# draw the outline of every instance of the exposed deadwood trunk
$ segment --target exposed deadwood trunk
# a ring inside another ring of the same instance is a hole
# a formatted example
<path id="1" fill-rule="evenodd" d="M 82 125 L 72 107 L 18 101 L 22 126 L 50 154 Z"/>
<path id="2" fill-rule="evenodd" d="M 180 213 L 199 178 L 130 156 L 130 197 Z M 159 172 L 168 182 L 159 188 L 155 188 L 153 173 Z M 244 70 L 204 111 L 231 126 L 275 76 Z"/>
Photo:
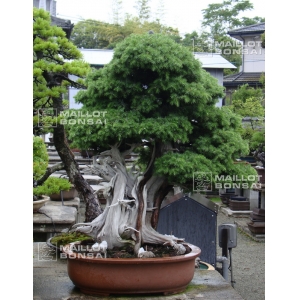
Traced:
<path id="1" fill-rule="evenodd" d="M 163 235 L 158 233 L 151 225 L 151 215 L 147 212 L 151 212 L 154 209 L 153 202 L 160 205 L 164 197 L 172 188 L 165 179 L 157 176 L 153 176 L 154 164 L 155 158 L 162 154 L 161 147 L 154 147 L 152 156 L 150 160 L 146 172 L 141 176 L 127 171 L 124 159 L 118 149 L 118 145 L 113 145 L 110 150 L 102 152 L 94 162 L 94 170 L 102 177 L 109 181 L 104 193 L 107 203 L 104 212 L 90 223 L 83 223 L 75 224 L 71 230 L 85 233 L 91 236 L 95 241 L 99 242 L 106 241 L 109 249 L 116 247 L 121 247 L 127 245 L 133 245 L 136 256 L 140 248 L 144 244 L 165 244 L 170 245 L 179 251 L 183 251 L 182 245 L 177 244 L 185 241 L 172 235 Z"/>

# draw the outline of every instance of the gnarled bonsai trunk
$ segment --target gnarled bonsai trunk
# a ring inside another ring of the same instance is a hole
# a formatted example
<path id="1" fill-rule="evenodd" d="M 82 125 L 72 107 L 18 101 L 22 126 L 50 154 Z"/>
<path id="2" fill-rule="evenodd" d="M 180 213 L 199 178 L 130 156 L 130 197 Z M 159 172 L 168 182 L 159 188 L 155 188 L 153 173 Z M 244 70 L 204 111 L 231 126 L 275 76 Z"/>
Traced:
<path id="1" fill-rule="evenodd" d="M 155 244 L 167 244 L 177 248 L 177 243 L 184 241 L 174 236 L 164 235 L 157 233 L 151 224 L 151 212 L 159 210 L 160 207 L 153 207 L 153 203 L 160 205 L 164 197 L 171 187 L 164 178 L 153 175 L 153 166 L 156 156 L 161 151 L 154 147 L 152 158 L 145 173 L 141 176 L 127 171 L 123 157 L 119 151 L 117 145 L 113 145 L 110 151 L 102 152 L 97 160 L 95 156 L 93 165 L 95 171 L 102 177 L 108 180 L 109 184 L 103 193 L 107 200 L 106 207 L 103 213 L 90 223 L 79 223 L 74 225 L 72 230 L 78 231 L 88 234 L 97 242 L 106 241 L 109 249 L 116 247 L 121 247 L 129 244 L 134 246 L 136 255 L 141 245 L 146 243 Z M 157 226 L 157 220 L 155 216 L 156 224 Z"/>
<path id="2" fill-rule="evenodd" d="M 74 155 L 71 150 L 66 139 L 64 126 L 61 124 L 57 124 L 57 126 L 53 128 L 53 139 L 55 147 L 65 167 L 68 176 L 70 181 L 74 185 L 77 190 L 82 196 L 86 203 L 85 222 L 90 222 L 103 212 L 99 204 L 97 197 L 89 184 L 85 180 L 81 174 L 78 164 L 75 159 Z M 62 100 L 61 98 L 54 98 L 53 101 L 53 107 L 57 109 L 58 114 L 63 111 Z"/>

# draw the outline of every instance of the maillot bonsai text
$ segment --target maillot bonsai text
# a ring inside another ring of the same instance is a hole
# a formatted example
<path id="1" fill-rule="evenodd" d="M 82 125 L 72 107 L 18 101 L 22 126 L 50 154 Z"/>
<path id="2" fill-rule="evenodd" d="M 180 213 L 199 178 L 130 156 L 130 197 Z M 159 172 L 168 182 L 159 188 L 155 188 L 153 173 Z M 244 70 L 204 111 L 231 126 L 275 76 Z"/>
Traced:
<path id="1" fill-rule="evenodd" d="M 106 121 L 105 116 L 107 112 L 108 111 L 100 111 L 84 112 L 77 110 L 79 111 L 64 111 L 60 113 L 61 118 L 62 117 L 59 121 L 61 125 L 75 125 L 79 124 L 88 125 L 96 125 L 98 124 L 102 125 L 106 125 Z"/>
<path id="2" fill-rule="evenodd" d="M 215 181 L 214 186 L 215 184 L 215 189 L 225 189 L 236 188 L 247 189 L 251 189 L 260 185 L 257 181 L 260 179 L 261 175 L 252 175 L 244 176 L 232 175 L 234 176 L 226 175 L 228 176 L 220 175 L 221 176 L 216 175 L 215 177 Z"/>
<path id="3" fill-rule="evenodd" d="M 247 189 L 251 189 L 255 187 L 261 187 L 259 180 L 262 175 L 249 175 L 245 176 L 235 175 L 217 175 L 213 176 L 211 172 L 195 172 L 193 175 L 193 191 L 212 191 L 212 188 L 219 189 L 227 189 L 236 188 Z"/>

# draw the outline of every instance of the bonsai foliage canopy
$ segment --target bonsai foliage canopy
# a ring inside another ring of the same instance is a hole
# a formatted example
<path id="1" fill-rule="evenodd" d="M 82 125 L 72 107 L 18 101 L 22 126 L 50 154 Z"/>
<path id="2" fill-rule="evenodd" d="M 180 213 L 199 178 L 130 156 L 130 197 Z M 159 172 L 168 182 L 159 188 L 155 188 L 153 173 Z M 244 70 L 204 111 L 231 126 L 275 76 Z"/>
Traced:
<path id="1" fill-rule="evenodd" d="M 247 166 L 237 166 L 233 160 L 248 151 L 248 147 L 239 134 L 241 119 L 228 109 L 216 107 L 216 103 L 223 94 L 223 89 L 213 77 L 201 67 L 200 62 L 194 58 L 191 52 L 168 37 L 160 34 L 130 35 L 115 48 L 113 60 L 103 68 L 89 73 L 87 80 L 87 90 L 81 91 L 76 95 L 76 101 L 82 103 L 81 115 L 88 114 L 93 122 L 76 122 L 76 114 L 69 114 L 69 120 L 74 119 L 66 127 L 70 138 L 77 147 L 86 149 L 96 144 L 103 150 L 97 161 L 94 159 L 95 170 L 111 184 L 106 193 L 108 204 L 103 214 L 89 224 L 79 224 L 75 226 L 78 231 L 87 232 L 97 240 L 107 239 L 109 247 L 118 246 L 130 243 L 135 245 L 136 253 L 142 243 L 165 243 L 176 244 L 179 240 L 172 236 L 163 236 L 155 233 L 161 202 L 174 185 L 180 185 L 187 189 L 191 189 L 194 172 L 210 172 L 214 174 L 235 174 L 239 175 L 254 174 Z M 126 168 L 124 156 L 133 151 L 138 152 L 140 156 L 138 172 Z M 105 114 L 105 123 L 96 121 Z M 147 217 L 151 211 L 151 218 Z"/>
<path id="2" fill-rule="evenodd" d="M 61 105 L 56 104 L 58 98 L 61 100 L 62 96 L 67 93 L 68 87 L 84 88 L 84 78 L 90 70 L 89 64 L 82 59 L 82 55 L 75 45 L 70 42 L 62 28 L 51 25 L 51 18 L 49 12 L 42 9 L 33 8 L 33 101 L 33 108 L 34 112 L 33 116 L 34 134 L 38 135 L 52 131 L 52 126 L 59 122 L 58 114 L 63 110 L 67 103 L 66 101 L 62 101 Z M 72 81 L 70 75 L 76 75 L 78 79 Z"/>

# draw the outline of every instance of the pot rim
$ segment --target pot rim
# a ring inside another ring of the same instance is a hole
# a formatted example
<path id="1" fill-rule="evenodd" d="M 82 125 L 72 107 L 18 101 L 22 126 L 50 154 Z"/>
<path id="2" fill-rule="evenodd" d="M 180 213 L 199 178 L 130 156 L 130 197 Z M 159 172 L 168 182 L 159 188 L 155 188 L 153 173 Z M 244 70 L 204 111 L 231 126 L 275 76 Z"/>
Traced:
<path id="1" fill-rule="evenodd" d="M 206 262 L 202 261 L 200 261 L 200 264 L 202 264 L 208 267 L 207 270 L 215 270 L 215 268 L 210 264 Z"/>
<path id="2" fill-rule="evenodd" d="M 43 199 L 34 201 L 32 202 L 37 204 L 45 202 L 50 200 L 50 198 L 51 197 L 47 196 L 42 195 Z"/>
<path id="3" fill-rule="evenodd" d="M 60 251 L 60 247 L 55 246 L 55 244 L 53 244 L 52 245 L 51 240 L 53 237 L 49 237 L 51 238 L 47 239 L 46 244 L 51 248 L 57 251 Z"/>
<path id="4" fill-rule="evenodd" d="M 63 246 L 61 251 L 66 254 L 68 259 L 74 260 L 81 260 L 87 262 L 106 264 L 125 264 L 132 263 L 136 264 L 149 263 L 159 264 L 163 262 L 166 263 L 173 263 L 175 259 L 175 261 L 184 261 L 192 259 L 190 258 L 195 258 L 200 255 L 201 249 L 198 247 L 189 243 L 183 243 L 191 248 L 191 252 L 187 254 L 176 256 L 166 257 L 144 258 L 105 258 L 93 257 L 93 258 L 85 256 L 80 253 L 73 252 L 71 248 L 75 245 L 81 245 L 77 242 L 73 242 Z"/>

